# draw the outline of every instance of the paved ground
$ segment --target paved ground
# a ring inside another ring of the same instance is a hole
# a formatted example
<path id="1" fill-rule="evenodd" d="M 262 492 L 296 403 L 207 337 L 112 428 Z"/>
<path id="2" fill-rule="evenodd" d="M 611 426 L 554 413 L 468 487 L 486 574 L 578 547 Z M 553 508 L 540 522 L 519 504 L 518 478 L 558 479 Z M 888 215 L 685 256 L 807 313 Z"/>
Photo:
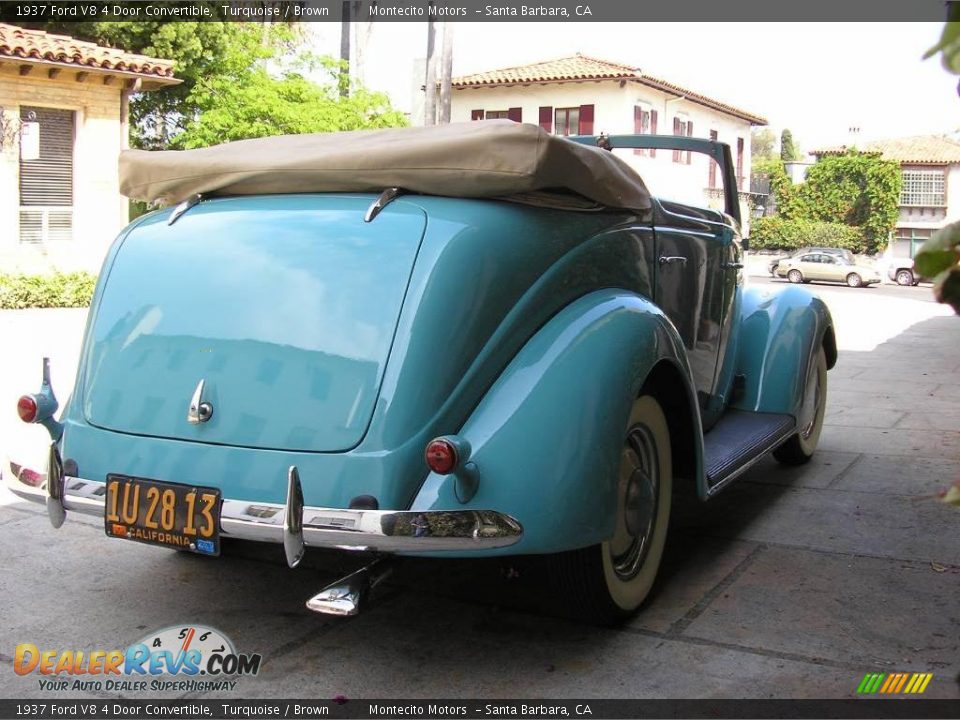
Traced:
<path id="1" fill-rule="evenodd" d="M 762 461 L 740 482 L 706 506 L 683 499 L 677 509 L 660 585 L 645 609 L 620 630 L 601 630 L 551 618 L 535 570 L 526 563 L 408 563 L 366 614 L 349 621 L 321 618 L 305 611 L 301 602 L 332 576 L 328 557 L 312 555 L 308 567 L 288 572 L 276 547 L 260 551 L 274 562 L 236 556 L 213 561 L 105 539 L 99 520 L 74 517 L 54 534 L 41 509 L 1 496 L 0 543 L 5 548 L 0 592 L 7 600 L 0 622 L 0 696 L 42 696 L 35 677 L 20 678 L 11 671 L 14 644 L 28 641 L 49 648 L 110 649 L 134 641 L 150 630 L 185 622 L 207 623 L 224 631 L 241 650 L 265 655 L 262 675 L 244 680 L 231 696 L 400 697 L 851 697 L 865 672 L 933 672 L 927 696 L 959 699 L 960 645 L 960 510 L 935 502 L 933 495 L 960 474 L 960 321 L 929 300 L 929 289 L 858 290 L 809 286 L 828 300 L 837 320 L 841 359 L 831 373 L 827 420 L 817 458 L 805 468 L 785 470 L 772 461 Z M 21 427 L 11 416 L 15 396 L 37 382 L 41 354 L 53 355 L 55 387 L 68 391 L 84 316 L 82 311 L 0 313 L 4 351 L 0 411 L 0 452 L 37 453 L 43 446 L 41 429 Z"/>

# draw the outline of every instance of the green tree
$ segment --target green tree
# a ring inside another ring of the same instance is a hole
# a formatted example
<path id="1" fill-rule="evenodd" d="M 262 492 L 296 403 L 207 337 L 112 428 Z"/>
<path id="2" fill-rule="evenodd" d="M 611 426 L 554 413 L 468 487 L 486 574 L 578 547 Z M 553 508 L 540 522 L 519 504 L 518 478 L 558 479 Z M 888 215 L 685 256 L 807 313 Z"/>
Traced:
<path id="1" fill-rule="evenodd" d="M 361 87 L 351 88 L 349 93 L 342 94 L 345 75 L 340 61 L 302 55 L 300 67 L 279 72 L 268 70 L 264 65 L 237 63 L 230 71 L 199 80 L 186 100 L 198 110 L 172 140 L 172 146 L 180 148 L 196 148 L 227 141 L 282 134 L 295 134 L 389 127 L 406 125 L 406 116 L 392 108 L 386 95 L 367 91 Z M 304 72 L 324 74 L 325 82 L 318 84 L 307 77 Z"/>
<path id="2" fill-rule="evenodd" d="M 804 183 L 789 189 L 779 201 L 779 211 L 786 219 L 803 219 L 842 224 L 859 228 L 864 237 L 863 252 L 878 253 L 885 247 L 899 215 L 899 199 L 902 180 L 898 163 L 891 160 L 884 160 L 877 155 L 850 150 L 845 155 L 824 157 L 809 169 Z"/>
<path id="3" fill-rule="evenodd" d="M 341 90 L 337 61 L 314 58 L 304 51 L 304 38 L 298 26 L 283 23 L 229 22 L 135 22 L 42 23 L 33 27 L 174 61 L 176 77 L 184 81 L 179 85 L 134 95 L 131 101 L 131 145 L 149 149 L 193 147 L 231 139 L 283 133 L 314 132 L 405 124 L 404 116 L 391 108 L 386 96 L 354 87 L 341 105 L 326 101 Z M 316 71 L 322 76 L 323 83 L 314 82 L 308 73 Z"/>
<path id="4" fill-rule="evenodd" d="M 785 162 L 789 162 L 801 159 L 802 155 L 798 147 L 793 140 L 792 132 L 788 129 L 784 129 L 781 134 L 780 155 L 781 159 Z"/>
<path id="5" fill-rule="evenodd" d="M 754 128 L 751 133 L 751 153 L 752 161 L 755 165 L 758 159 L 772 158 L 775 157 L 774 146 L 776 139 L 774 132 L 769 128 Z"/>

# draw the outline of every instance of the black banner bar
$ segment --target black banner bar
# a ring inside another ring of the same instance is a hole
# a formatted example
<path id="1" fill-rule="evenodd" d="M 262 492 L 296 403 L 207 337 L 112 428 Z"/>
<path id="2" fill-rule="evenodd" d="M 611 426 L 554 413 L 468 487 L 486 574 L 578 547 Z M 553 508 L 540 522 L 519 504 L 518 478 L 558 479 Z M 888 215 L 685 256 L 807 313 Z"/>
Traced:
<path id="1" fill-rule="evenodd" d="M 75 720 L 118 718 L 137 718 L 141 720 L 168 720 L 172 718 L 250 719 L 269 718 L 348 718 L 375 720 L 418 718 L 444 720 L 451 718 L 488 718 L 550 720 L 557 718 L 607 718 L 611 720 L 634 718 L 741 718 L 745 720 L 767 718 L 921 718 L 957 718 L 960 700 L 916 699 L 890 699 L 810 700 L 423 700 L 309 700 L 124 700 L 0 700 L 0 717 Z"/>
<path id="2" fill-rule="evenodd" d="M 946 19 L 946 2 L 942 0 L 808 0 L 790 3 L 761 0 L 687 0 L 681 3 L 670 0 L 354 0 L 334 0 L 0 0 L 0 21 L 10 23 L 57 21 L 65 22 L 116 21 L 268 21 L 341 22 L 345 4 L 352 6 L 353 20 L 381 22 L 424 22 L 428 20 L 463 22 L 653 22 L 662 21 L 741 22 L 758 21 L 904 22 L 919 21 L 942 22 Z"/>

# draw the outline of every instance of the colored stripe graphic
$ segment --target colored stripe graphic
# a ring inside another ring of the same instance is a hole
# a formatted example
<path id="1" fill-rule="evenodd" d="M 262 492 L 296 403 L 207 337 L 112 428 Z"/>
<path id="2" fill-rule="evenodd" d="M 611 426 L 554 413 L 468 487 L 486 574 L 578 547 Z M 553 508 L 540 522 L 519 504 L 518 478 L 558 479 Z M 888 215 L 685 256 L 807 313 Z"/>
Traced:
<path id="1" fill-rule="evenodd" d="M 891 689 L 891 693 L 899 693 L 910 676 L 906 673 L 903 673 L 900 678 L 895 687 L 895 688 Z"/>
<path id="2" fill-rule="evenodd" d="M 880 689 L 880 694 L 886 694 L 890 689 L 896 682 L 899 677 L 899 673 L 891 673 L 887 678 Z"/>
<path id="3" fill-rule="evenodd" d="M 866 673 L 857 688 L 857 694 L 922 694 L 933 677 L 932 673 Z"/>
<path id="4" fill-rule="evenodd" d="M 876 692 L 885 676 L 883 673 L 867 673 L 862 680 L 860 685 L 857 690 L 857 694 L 871 694 Z"/>

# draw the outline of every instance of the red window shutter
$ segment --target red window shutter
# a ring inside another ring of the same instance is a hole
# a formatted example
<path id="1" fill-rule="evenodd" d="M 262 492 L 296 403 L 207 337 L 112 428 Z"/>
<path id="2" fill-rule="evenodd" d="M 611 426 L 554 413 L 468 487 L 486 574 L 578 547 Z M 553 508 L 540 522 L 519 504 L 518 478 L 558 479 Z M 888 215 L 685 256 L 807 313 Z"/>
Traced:
<path id="1" fill-rule="evenodd" d="M 485 119 L 484 118 L 484 110 L 480 109 L 471 111 L 471 121 L 481 120 Z"/>
<path id="2" fill-rule="evenodd" d="M 521 123 L 522 121 L 522 108 L 518 107 L 508 108 L 508 119 L 514 122 Z"/>
<path id="3" fill-rule="evenodd" d="M 590 104 L 591 105 L 581 105 L 579 111 L 579 123 L 578 134 L 583 135 L 592 135 L 594 132 L 594 105 Z"/>
<path id="4" fill-rule="evenodd" d="M 642 126 L 643 112 L 642 108 L 639 106 L 634 106 L 634 134 L 642 134 L 643 130 Z M 644 155 L 644 150 L 636 147 L 633 152 L 636 155 Z"/>
<path id="5" fill-rule="evenodd" d="M 550 106 L 541 106 L 539 109 L 539 124 L 541 128 L 547 132 L 552 132 L 553 124 L 552 125 L 553 117 L 553 108 Z"/>
<path id="6" fill-rule="evenodd" d="M 687 136 L 691 137 L 693 133 L 693 126 L 692 121 L 687 121 Z M 692 161 L 692 153 L 687 150 L 686 155 L 685 163 L 689 165 Z"/>
<path id="7" fill-rule="evenodd" d="M 651 110 L 650 130 L 651 134 L 657 134 L 657 110 Z M 650 154 L 651 157 L 656 157 L 656 149 L 651 149 Z"/>
<path id="8" fill-rule="evenodd" d="M 673 122 L 673 135 L 680 135 L 680 120 L 678 117 L 674 117 Z M 672 155 L 672 160 L 675 162 L 680 162 L 682 154 L 680 150 L 673 150 Z"/>

